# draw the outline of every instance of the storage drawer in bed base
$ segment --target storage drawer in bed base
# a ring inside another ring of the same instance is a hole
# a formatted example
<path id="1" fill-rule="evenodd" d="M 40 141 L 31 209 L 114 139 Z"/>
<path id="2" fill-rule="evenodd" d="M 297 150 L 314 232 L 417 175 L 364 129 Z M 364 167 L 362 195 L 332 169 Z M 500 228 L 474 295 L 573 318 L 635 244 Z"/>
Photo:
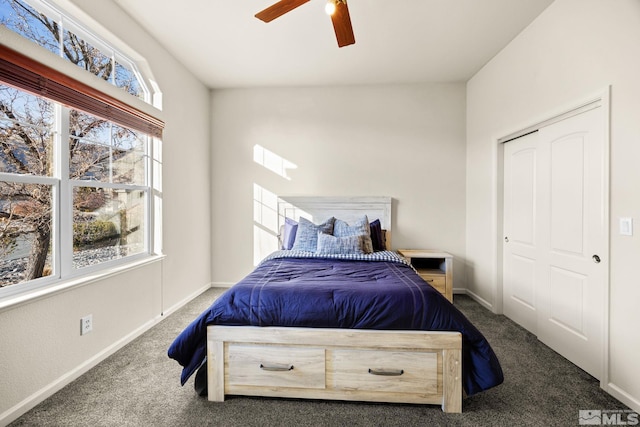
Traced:
<path id="1" fill-rule="evenodd" d="M 440 404 L 444 412 L 462 412 L 461 361 L 461 336 L 458 332 L 391 331 L 342 329 L 210 326 L 208 330 L 208 400 L 223 402 L 225 395 L 242 395 L 403 403 Z"/>

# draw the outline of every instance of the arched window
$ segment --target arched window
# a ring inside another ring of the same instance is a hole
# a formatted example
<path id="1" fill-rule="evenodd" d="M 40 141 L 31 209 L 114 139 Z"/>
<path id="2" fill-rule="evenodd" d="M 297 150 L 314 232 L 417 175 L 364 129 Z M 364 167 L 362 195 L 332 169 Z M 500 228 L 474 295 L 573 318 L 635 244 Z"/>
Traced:
<path id="1" fill-rule="evenodd" d="M 43 0 L 0 0 L 0 8 L 1 24 L 18 34 L 108 82 L 149 103 L 152 97 L 149 80 L 142 74 L 133 60 L 106 41 L 101 39 L 72 18 L 67 16 L 53 5 Z"/>

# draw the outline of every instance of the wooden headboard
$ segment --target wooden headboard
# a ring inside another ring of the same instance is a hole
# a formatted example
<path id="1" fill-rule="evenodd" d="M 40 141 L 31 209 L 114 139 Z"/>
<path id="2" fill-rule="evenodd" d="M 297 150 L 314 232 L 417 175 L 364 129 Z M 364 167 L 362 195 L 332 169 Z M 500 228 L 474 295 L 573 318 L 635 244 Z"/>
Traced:
<path id="1" fill-rule="evenodd" d="M 370 196 L 357 197 L 295 196 L 281 196 L 278 201 L 279 226 L 283 226 L 285 216 L 295 220 L 303 217 L 315 223 L 320 223 L 332 216 L 351 223 L 365 215 L 372 221 L 379 219 L 383 229 L 387 231 L 387 248 L 391 248 L 390 239 L 392 220 L 392 197 Z"/>

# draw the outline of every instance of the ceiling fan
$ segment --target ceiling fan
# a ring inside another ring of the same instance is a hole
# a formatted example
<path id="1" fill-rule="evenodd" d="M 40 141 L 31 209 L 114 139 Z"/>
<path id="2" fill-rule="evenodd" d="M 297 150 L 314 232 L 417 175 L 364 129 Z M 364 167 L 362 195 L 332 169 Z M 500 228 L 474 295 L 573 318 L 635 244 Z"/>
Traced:
<path id="1" fill-rule="evenodd" d="M 354 44 L 355 40 L 347 4 L 347 0 L 328 0 L 327 5 L 325 9 L 331 18 L 339 48 L 349 45 Z M 310 0 L 281 0 L 256 14 L 255 17 L 267 23 L 285 14 L 309 1 Z"/>

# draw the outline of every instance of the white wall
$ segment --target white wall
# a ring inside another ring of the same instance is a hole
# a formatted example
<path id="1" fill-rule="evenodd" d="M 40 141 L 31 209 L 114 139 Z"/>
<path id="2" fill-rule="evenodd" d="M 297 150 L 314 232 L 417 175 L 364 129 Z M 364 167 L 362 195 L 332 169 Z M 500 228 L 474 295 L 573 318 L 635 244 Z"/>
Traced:
<path id="1" fill-rule="evenodd" d="M 166 259 L 30 303 L 20 305 L 0 312 L 0 425 L 7 423 L 73 379 L 110 353 L 158 321 L 161 315 L 174 309 L 210 285 L 210 254 L 209 127 L 209 90 L 126 15 L 112 1 L 76 0 L 76 4 L 148 60 L 163 93 L 164 101 L 163 117 L 166 121 L 163 156 L 163 237 Z M 80 316 L 93 313 L 94 330 L 81 338 L 79 331 Z"/>
<path id="2" fill-rule="evenodd" d="M 640 3 L 636 0 L 556 0 L 542 15 L 467 83 L 467 238 L 466 254 L 469 265 L 467 272 L 469 290 L 495 308 L 497 275 L 496 243 L 497 151 L 496 139 L 585 98 L 611 85 L 611 95 L 610 260 L 610 339 L 609 382 L 606 389 L 636 410 L 640 410 L 640 365 L 636 362 L 640 350 L 640 335 L 636 332 L 640 322 L 638 278 L 640 274 L 640 241 L 638 236 L 628 237 L 618 235 L 617 221 L 621 217 L 631 217 L 640 225 L 640 198 L 638 194 L 640 146 L 640 59 L 638 48 L 640 40 Z"/>
<path id="3" fill-rule="evenodd" d="M 252 270 L 254 260 L 253 245 L 254 233 L 268 235 L 259 227 L 253 227 L 253 185 L 258 185 L 277 195 L 360 196 L 388 196 L 394 198 L 393 248 L 440 248 L 460 257 L 454 265 L 454 287 L 464 287 L 464 270 L 461 266 L 465 247 L 465 88 L 463 84 L 418 85 L 218 90 L 212 91 L 213 279 L 215 283 L 227 284 L 235 282 Z M 298 166 L 287 171 L 289 180 L 253 162 L 253 147 L 257 144 Z"/>

